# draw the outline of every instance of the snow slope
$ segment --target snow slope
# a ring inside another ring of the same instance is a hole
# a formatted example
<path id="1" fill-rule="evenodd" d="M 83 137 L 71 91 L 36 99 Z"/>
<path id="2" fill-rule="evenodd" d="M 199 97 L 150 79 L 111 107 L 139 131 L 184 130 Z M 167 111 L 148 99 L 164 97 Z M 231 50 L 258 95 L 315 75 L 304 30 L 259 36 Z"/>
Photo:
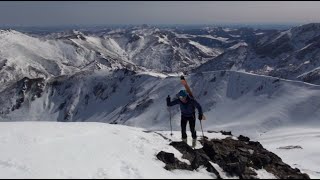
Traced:
<path id="1" fill-rule="evenodd" d="M 156 154 L 161 151 L 171 152 L 182 162 L 191 163 L 182 158 L 182 154 L 177 150 L 169 145 L 170 141 L 163 138 L 164 136 L 174 141 L 180 141 L 180 131 L 174 131 L 172 136 L 169 135 L 170 131 L 149 132 L 144 129 L 119 125 L 114 125 L 102 123 L 87 123 L 83 122 L 79 123 L 43 122 L 0 122 L 0 133 L 0 178 L 42 178 L 46 179 L 51 178 L 57 178 L 61 179 L 68 178 L 160 178 L 168 179 L 171 178 L 200 179 L 217 178 L 214 174 L 206 171 L 204 167 L 194 171 L 178 170 L 168 171 L 163 168 L 165 164 L 156 158 Z M 319 162 L 319 157 L 318 147 L 313 145 L 313 141 L 320 137 L 319 131 L 310 132 L 309 129 L 296 129 L 291 131 L 283 133 L 271 133 L 267 136 L 261 139 L 263 143 L 269 150 L 273 150 L 279 154 L 285 162 L 292 166 L 300 168 L 303 172 L 307 173 L 313 178 L 320 178 L 319 172 L 317 169 Z M 277 150 L 278 147 L 291 143 L 298 135 L 301 142 L 298 143 L 305 149 L 291 150 Z M 274 178 L 274 176 L 262 169 L 258 171 L 258 178 Z M 239 177 L 229 177 L 217 164 L 213 164 L 223 178 L 233 179 Z M 205 133 L 210 138 L 215 138 L 222 139 L 228 137 L 219 133 Z M 195 148 L 202 148 L 199 142 Z M 190 137 L 187 144 L 191 144 Z M 302 141 L 308 137 L 308 141 Z M 282 143 L 280 137 L 284 139 Z"/>
<path id="2" fill-rule="evenodd" d="M 283 161 L 291 166 L 299 169 L 303 172 L 308 174 L 312 179 L 320 179 L 320 170 L 319 166 L 320 164 L 320 160 L 319 145 L 315 142 L 318 142 L 320 137 L 320 130 L 318 126 L 305 128 L 307 127 L 299 126 L 301 127 L 290 128 L 292 127 L 286 127 L 273 130 L 257 138 L 265 148 L 281 157 Z M 282 147 L 295 146 L 302 148 L 286 149 Z"/>
<path id="3" fill-rule="evenodd" d="M 0 130 L 0 146 L 1 150 L 0 159 L 0 178 L 57 178 L 61 179 L 66 178 L 164 178 L 184 178 L 188 179 L 193 178 L 215 178 L 214 174 L 209 173 L 203 168 L 193 172 L 180 170 L 168 171 L 163 168 L 165 164 L 156 158 L 156 154 L 162 150 L 173 153 L 182 161 L 189 162 L 181 158 L 182 154 L 171 146 L 168 146 L 169 142 L 159 135 L 154 133 L 146 133 L 140 128 L 136 128 L 119 125 L 113 125 L 102 123 L 63 123 L 41 122 L 18 122 L 16 123 L 1 123 Z M 217 134 L 217 138 L 223 138 L 223 136 Z"/>

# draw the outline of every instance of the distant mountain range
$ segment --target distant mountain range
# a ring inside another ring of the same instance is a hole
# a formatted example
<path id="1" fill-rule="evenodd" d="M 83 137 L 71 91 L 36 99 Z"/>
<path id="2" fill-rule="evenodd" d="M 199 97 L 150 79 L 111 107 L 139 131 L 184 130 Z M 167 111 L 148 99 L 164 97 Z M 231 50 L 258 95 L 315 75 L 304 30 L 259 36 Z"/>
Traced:
<path id="1" fill-rule="evenodd" d="M 0 37 L 0 116 L 3 121 L 38 120 L 63 121 L 98 121 L 148 127 L 161 127 L 162 119 L 167 118 L 166 108 L 163 103 L 163 98 L 169 94 L 173 95 L 182 88 L 179 82 L 179 75 L 185 73 L 197 95 L 200 100 L 204 105 L 206 113 L 223 114 L 234 104 L 243 102 L 243 98 L 250 100 L 238 109 L 238 119 L 245 118 L 242 113 L 246 114 L 254 103 L 256 110 L 263 112 L 264 103 L 278 103 L 278 98 L 284 102 L 276 105 L 277 109 L 270 108 L 271 116 L 266 116 L 261 119 L 262 124 L 274 117 L 280 121 L 287 121 L 288 117 L 282 117 L 282 112 L 290 117 L 290 121 L 296 119 L 289 114 L 294 114 L 298 117 L 302 116 L 312 121 L 319 113 L 313 110 L 318 103 L 314 101 L 319 98 L 317 94 L 319 88 L 315 85 L 308 85 L 300 81 L 316 84 L 320 84 L 319 71 L 319 64 L 320 24 L 313 23 L 291 28 L 287 30 L 266 30 L 247 28 L 204 27 L 199 29 L 161 28 L 146 25 L 126 28 L 112 28 L 100 30 L 88 31 L 73 30 L 61 32 L 50 33 L 45 35 L 25 34 L 14 30 L 0 30 Z M 290 94 L 299 97 L 299 93 L 308 92 L 302 99 L 292 100 Z M 261 103 L 255 102 L 261 94 L 265 102 Z M 310 108 L 298 111 L 302 104 Z M 225 114 L 223 122 L 231 117 Z"/>

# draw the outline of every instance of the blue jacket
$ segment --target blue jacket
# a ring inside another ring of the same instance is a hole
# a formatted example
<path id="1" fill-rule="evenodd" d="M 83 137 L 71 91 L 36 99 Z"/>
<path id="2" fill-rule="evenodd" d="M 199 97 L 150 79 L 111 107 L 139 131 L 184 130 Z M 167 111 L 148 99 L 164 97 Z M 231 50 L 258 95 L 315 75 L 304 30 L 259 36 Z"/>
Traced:
<path id="1" fill-rule="evenodd" d="M 184 103 L 179 99 L 175 99 L 172 101 L 169 99 L 167 99 L 167 106 L 173 106 L 179 104 L 180 104 L 181 115 L 187 117 L 193 117 L 195 113 L 195 108 L 197 108 L 199 113 L 199 114 L 203 114 L 202 109 L 202 108 L 198 102 L 194 99 L 187 96 L 187 101 L 188 102 Z"/>

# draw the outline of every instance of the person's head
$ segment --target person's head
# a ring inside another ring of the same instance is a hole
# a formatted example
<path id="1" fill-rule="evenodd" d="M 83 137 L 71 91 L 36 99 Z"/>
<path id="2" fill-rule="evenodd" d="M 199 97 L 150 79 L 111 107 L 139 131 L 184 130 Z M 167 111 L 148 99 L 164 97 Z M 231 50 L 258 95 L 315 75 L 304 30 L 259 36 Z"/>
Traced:
<path id="1" fill-rule="evenodd" d="M 185 91 L 187 90 L 181 90 L 178 94 L 180 100 L 184 103 L 188 102 L 187 101 L 187 99 L 188 93 Z"/>

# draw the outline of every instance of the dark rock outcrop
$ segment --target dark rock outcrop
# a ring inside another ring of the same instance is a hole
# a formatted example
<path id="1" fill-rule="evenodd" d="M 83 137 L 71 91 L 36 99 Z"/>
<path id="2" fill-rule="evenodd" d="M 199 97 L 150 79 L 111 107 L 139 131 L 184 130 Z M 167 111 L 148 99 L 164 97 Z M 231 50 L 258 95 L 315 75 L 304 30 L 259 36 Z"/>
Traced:
<path id="1" fill-rule="evenodd" d="M 41 78 L 32 79 L 25 77 L 16 83 L 16 98 L 17 96 L 16 102 L 11 109 L 13 111 L 20 108 L 22 105 L 26 100 L 26 97 L 28 93 L 28 96 L 30 101 L 34 101 L 37 98 L 41 97 L 42 94 L 44 90 L 45 84 L 45 79 Z"/>
<path id="2" fill-rule="evenodd" d="M 221 178 L 219 172 L 212 166 L 211 162 L 217 164 L 230 176 L 237 176 L 241 179 L 256 179 L 257 174 L 254 170 L 264 169 L 278 178 L 283 179 L 310 179 L 308 175 L 300 172 L 300 170 L 296 168 L 295 169 L 284 163 L 281 158 L 265 149 L 263 147 L 259 142 L 250 141 L 250 138 L 241 135 L 237 138 L 240 140 L 235 140 L 230 137 L 220 140 L 221 139 L 199 140 L 203 146 L 201 149 L 192 149 L 190 146 L 183 142 L 171 142 L 170 145 L 177 149 L 177 150 L 183 154 L 182 158 L 189 160 L 191 165 L 181 162 L 173 156 L 174 154 L 161 151 L 157 156 L 158 159 L 166 163 L 165 169 L 169 170 L 176 169 L 194 170 L 202 166 L 206 167 L 207 171 L 215 174 L 217 178 Z M 231 133 L 223 133 L 225 134 L 232 134 Z"/>
<path id="3" fill-rule="evenodd" d="M 190 165 L 189 165 L 186 163 L 180 161 L 176 158 L 175 158 L 173 153 L 169 153 L 162 151 L 161 152 L 157 154 L 157 158 L 165 163 L 166 163 L 165 169 L 168 170 L 181 169 L 188 170 L 192 171 L 193 170 Z"/>
<path id="4" fill-rule="evenodd" d="M 219 131 L 224 135 L 232 135 L 231 131 Z"/>
<path id="5" fill-rule="evenodd" d="M 197 169 L 201 166 L 204 166 L 208 172 L 214 173 L 216 175 L 217 179 L 221 179 L 221 178 L 217 170 L 213 167 L 209 161 L 210 161 L 210 159 L 205 153 L 202 149 L 195 149 L 197 150 L 192 149 L 189 145 L 184 142 L 171 142 L 170 145 L 174 147 L 183 154 L 182 158 L 189 160 L 189 161 L 191 165 L 189 165 L 185 163 L 180 161 L 174 157 L 174 154 L 161 151 L 161 152 L 157 154 L 157 158 L 163 162 L 166 163 L 165 169 L 169 170 L 178 169 L 183 169 L 192 171 Z"/>
<path id="6" fill-rule="evenodd" d="M 239 141 L 249 142 L 250 140 L 250 138 L 242 135 L 241 134 L 238 138 Z"/>

